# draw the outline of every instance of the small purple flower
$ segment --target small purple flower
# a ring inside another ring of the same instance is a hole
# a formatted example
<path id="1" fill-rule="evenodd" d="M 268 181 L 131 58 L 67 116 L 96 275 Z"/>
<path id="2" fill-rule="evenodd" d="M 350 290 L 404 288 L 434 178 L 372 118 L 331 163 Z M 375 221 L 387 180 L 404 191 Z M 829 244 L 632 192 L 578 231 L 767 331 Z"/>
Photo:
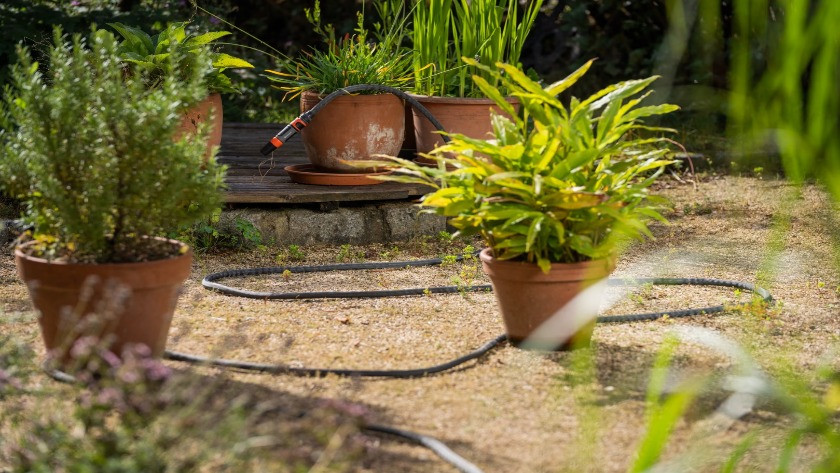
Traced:
<path id="1" fill-rule="evenodd" d="M 146 379 L 150 381 L 162 381 L 168 379 L 171 374 L 171 369 L 159 361 L 150 359 L 143 361 L 143 366 L 145 370 Z"/>
<path id="2" fill-rule="evenodd" d="M 20 389 L 21 387 L 20 381 L 12 376 L 11 374 L 4 370 L 5 369 L 0 368 L 0 390 L 1 390 L 8 386 L 14 389 Z"/>
<path id="3" fill-rule="evenodd" d="M 121 366 L 122 362 L 119 357 L 112 352 L 108 350 L 102 350 L 100 354 L 101 358 L 112 368 L 117 368 Z"/>
<path id="4" fill-rule="evenodd" d="M 356 417 L 363 417 L 369 414 L 368 408 L 363 405 L 338 399 L 330 399 L 325 401 L 320 404 L 324 407 L 331 408 L 345 415 Z"/>
<path id="5" fill-rule="evenodd" d="M 70 5 L 71 6 L 75 7 L 80 6 L 81 2 L 77 0 L 75 0 L 71 2 Z"/>
<path id="6" fill-rule="evenodd" d="M 219 19 L 215 17 L 211 17 L 209 20 L 211 24 L 212 24 L 216 25 L 220 23 L 220 21 Z"/>
<path id="7" fill-rule="evenodd" d="M 70 351 L 71 358 L 80 359 L 89 357 L 98 340 L 95 336 L 83 336 L 75 341 Z"/>
<path id="8" fill-rule="evenodd" d="M 131 369 L 124 369 L 119 372 L 118 376 L 121 381 L 128 384 L 133 384 L 138 382 L 141 378 L 139 374 L 135 370 Z"/>
<path id="9" fill-rule="evenodd" d="M 112 407 L 116 408 L 120 408 L 124 406 L 123 393 L 117 389 L 109 387 L 101 390 L 97 395 L 96 401 L 99 405 Z"/>
<path id="10" fill-rule="evenodd" d="M 146 358 L 151 356 L 151 351 L 149 347 L 144 344 L 139 343 L 131 346 L 132 352 L 139 358 Z"/>

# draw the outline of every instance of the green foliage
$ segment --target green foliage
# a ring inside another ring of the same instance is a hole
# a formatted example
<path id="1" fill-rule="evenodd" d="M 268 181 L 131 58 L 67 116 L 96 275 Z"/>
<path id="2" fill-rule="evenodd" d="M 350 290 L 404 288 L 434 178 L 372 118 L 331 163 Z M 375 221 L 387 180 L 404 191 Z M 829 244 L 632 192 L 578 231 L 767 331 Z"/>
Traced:
<path id="1" fill-rule="evenodd" d="M 216 208 L 210 217 L 195 224 L 180 232 L 176 232 L 170 236 L 186 242 L 199 251 L 217 251 L 261 248 L 264 242 L 261 231 L 250 221 L 240 217 L 231 220 L 221 221 L 221 208 Z"/>
<path id="2" fill-rule="evenodd" d="M 4 40 L 0 42 L 0 83 L 4 83 L 9 79 L 8 67 L 15 62 L 17 57 L 16 48 L 21 43 L 35 50 L 36 57 L 51 41 L 53 29 L 57 26 L 67 33 L 85 33 L 89 31 L 92 24 L 103 25 L 109 22 L 117 21 L 147 27 L 179 17 L 185 13 L 177 4 L 167 8 L 161 8 L 162 0 L 138 0 L 134 2 L 120 2 L 112 0 L 59 1 L 49 0 L 5 0 L 0 3 L 0 29 L 3 33 Z M 134 3 L 135 7 L 130 11 L 120 10 L 119 3 Z"/>
<path id="3" fill-rule="evenodd" d="M 670 112 L 678 107 L 670 105 L 638 106 L 646 94 L 636 98 L 656 77 L 613 84 L 583 101 L 573 98 L 568 107 L 555 98 L 586 72 L 591 62 L 565 79 L 544 88 L 513 66 L 499 63 L 495 70 L 468 59 L 469 63 L 492 75 L 521 102 L 524 114 L 519 117 L 497 88 L 477 75 L 474 79 L 479 88 L 511 117 L 493 115 L 495 139 L 486 141 L 455 134 L 450 143 L 435 150 L 433 156 L 439 167 L 425 167 L 404 159 L 392 158 L 404 175 L 384 176 L 386 180 L 427 184 L 437 189 L 424 197 L 422 204 L 451 219 L 450 224 L 465 235 L 480 234 L 498 258 L 523 260 L 539 264 L 546 272 L 551 262 L 574 262 L 613 256 L 619 244 L 628 237 L 652 237 L 646 223 L 650 219 L 664 220 L 658 211 L 662 201 L 648 195 L 647 189 L 671 161 L 665 158 L 669 149 L 655 146 L 670 140 L 660 137 L 644 138 L 639 135 L 645 131 L 670 131 L 643 125 L 641 119 Z"/>
<path id="4" fill-rule="evenodd" d="M 362 248 L 355 248 L 350 244 L 344 244 L 340 246 L 339 252 L 335 258 L 336 262 L 344 262 L 363 261 L 366 256 L 365 250 Z M 393 248 L 396 249 L 396 246 Z"/>
<path id="5" fill-rule="evenodd" d="M 296 61 L 289 60 L 288 65 L 281 70 L 266 70 L 268 79 L 276 84 L 275 87 L 286 92 L 284 99 L 290 100 L 297 97 L 304 91 L 310 91 L 322 94 L 329 93 L 346 86 L 362 84 L 372 84 L 403 88 L 410 80 L 411 54 L 399 46 L 400 33 L 382 34 L 384 40 L 378 43 L 368 42 L 363 15 L 358 14 L 357 21 L 356 35 L 348 35 L 336 40 L 333 25 L 322 25 L 320 19 L 320 5 L 317 0 L 313 11 L 307 10 L 307 17 L 326 43 L 326 50 L 312 50 Z M 390 22 L 392 28 L 400 27 L 404 23 L 400 22 L 395 26 Z"/>
<path id="6" fill-rule="evenodd" d="M 651 378 L 649 382 L 646 400 L 647 407 L 646 414 L 647 420 L 646 431 L 637 449 L 635 462 L 629 471 L 635 473 L 647 471 L 657 463 L 666 446 L 673 429 L 697 395 L 702 384 L 698 381 L 686 383 L 670 393 L 663 399 L 668 370 L 678 343 L 675 339 L 667 339 L 659 351 L 653 366 Z"/>
<path id="7" fill-rule="evenodd" d="M 289 257 L 294 261 L 300 261 L 305 259 L 305 254 L 301 248 L 297 245 L 292 244 L 288 246 Z"/>
<path id="8" fill-rule="evenodd" d="M 277 254 L 275 259 L 278 264 L 282 264 L 288 261 L 292 261 L 297 262 L 304 260 L 306 257 L 306 255 L 302 248 L 298 245 L 292 244 L 286 248 L 281 250 L 281 252 Z"/>
<path id="9" fill-rule="evenodd" d="M 248 245 L 256 247 L 262 245 L 263 241 L 261 232 L 253 223 L 248 220 L 241 218 L 236 218 L 234 224 L 235 227 L 241 235 L 244 242 Z"/>
<path id="10" fill-rule="evenodd" d="M 786 175 L 798 184 L 811 175 L 826 184 L 835 199 L 840 199 L 840 114 L 840 94 L 836 93 L 840 73 L 840 37 L 837 33 L 837 26 L 840 21 L 840 2 L 823 2 L 759 0 L 739 0 L 734 2 L 733 66 L 731 70 L 732 95 L 730 100 L 731 130 L 743 149 L 761 148 L 769 142 L 780 151 Z M 755 66 L 749 58 L 756 48 L 766 53 L 766 67 L 762 69 Z"/>
<path id="11" fill-rule="evenodd" d="M 432 0 L 426 5 L 419 5 L 416 1 L 413 11 L 412 37 L 414 49 L 413 61 L 415 92 L 426 95 L 469 97 L 481 97 L 481 91 L 469 78 L 469 74 L 477 74 L 495 86 L 499 85 L 498 79 L 492 74 L 482 69 L 474 70 L 462 61 L 463 57 L 473 58 L 481 64 L 489 66 L 502 62 L 518 65 L 524 43 L 542 6 L 542 0 L 532 0 L 521 14 L 519 10 L 519 2 L 515 0 Z"/>
<path id="12" fill-rule="evenodd" d="M 832 472 L 840 469 L 840 430 L 836 421 L 836 414 L 840 404 L 840 378 L 834 365 L 836 347 L 829 350 L 814 370 L 804 370 L 795 364 L 793 351 L 782 351 L 761 359 L 765 372 L 760 370 L 755 359 L 733 342 L 705 329 L 685 328 L 681 331 L 684 338 L 725 354 L 735 362 L 735 374 L 725 383 L 744 390 L 739 392 L 773 404 L 790 421 L 774 426 L 781 428 L 781 436 L 776 433 L 772 437 L 778 445 L 776 461 L 768 454 L 767 445 L 755 445 L 762 432 L 759 428 L 743 437 L 720 467 L 722 472 L 741 471 L 737 469 L 739 463 L 754 447 L 763 465 L 774 465 L 773 470 L 782 473 L 802 469 L 796 463 L 797 449 L 804 440 L 821 448 L 815 451 L 809 448 L 809 472 Z M 665 398 L 661 397 L 667 372 L 671 367 L 675 341 L 667 341 L 660 350 L 655 363 L 648 391 L 648 420 L 647 431 L 638 448 L 635 462 L 630 472 L 657 470 L 657 463 L 676 423 L 699 394 L 713 385 L 716 376 L 709 375 L 680 383 Z"/>
<path id="13" fill-rule="evenodd" d="M 209 32 L 197 35 L 187 32 L 188 22 L 169 24 L 165 29 L 156 35 L 150 35 L 139 29 L 119 23 L 108 24 L 124 38 L 118 51 L 123 61 L 131 65 L 127 69 L 132 73 L 142 72 L 150 87 L 159 87 L 166 76 L 188 76 L 191 71 L 172 61 L 170 55 L 177 54 L 184 57 L 195 56 L 195 60 L 211 61 L 212 71 L 205 75 L 205 84 L 209 92 L 236 93 L 240 92 L 225 74 L 225 70 L 233 68 L 252 68 L 253 64 L 228 54 L 211 51 L 211 47 L 216 40 L 231 34 L 227 31 Z"/>
<path id="14" fill-rule="evenodd" d="M 124 76 L 116 38 L 106 30 L 93 31 L 87 41 L 76 34 L 69 43 L 57 30 L 44 75 L 26 48 L 21 48 L 19 61 L 12 70 L 12 82 L 4 96 L 0 116 L 17 127 L 0 131 L 0 186 L 11 195 L 20 197 L 26 204 L 26 219 L 34 225 L 36 238 L 42 236 L 45 252 L 67 257 L 76 261 L 116 262 L 139 261 L 163 256 L 160 242 L 146 238 L 192 224 L 219 206 L 223 169 L 212 160 L 204 161 L 206 129 L 197 136 L 172 139 L 184 109 L 207 96 L 202 82 L 208 72 L 201 54 L 184 56 L 172 49 L 168 58 L 175 64 L 190 65 L 188 76 L 164 76 L 158 88 L 147 89 L 145 74 Z"/>

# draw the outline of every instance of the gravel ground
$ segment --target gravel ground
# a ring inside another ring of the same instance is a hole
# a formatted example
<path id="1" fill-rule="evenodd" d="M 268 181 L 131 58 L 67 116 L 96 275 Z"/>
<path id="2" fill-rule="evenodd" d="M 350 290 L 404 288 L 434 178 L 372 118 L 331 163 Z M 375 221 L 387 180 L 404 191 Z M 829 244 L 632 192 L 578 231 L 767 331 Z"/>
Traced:
<path id="1" fill-rule="evenodd" d="M 674 210 L 668 214 L 671 225 L 655 225 L 656 240 L 632 246 L 620 259 L 615 277 L 710 277 L 754 282 L 761 276 L 781 304 L 767 311 L 730 310 L 726 313 L 675 320 L 601 325 L 595 328 L 591 375 L 575 367 L 586 363 L 585 354 L 527 352 L 505 345 L 461 370 L 422 379 L 400 380 L 316 379 L 241 373 L 231 375 L 245 390 L 249 386 L 293 399 L 337 398 L 363 406 L 372 422 L 401 427 L 437 437 L 488 472 L 626 471 L 645 428 L 644 399 L 649 370 L 661 342 L 678 324 L 712 329 L 738 341 L 770 368 L 782 354 L 800 371 L 812 370 L 840 335 L 838 277 L 834 268 L 827 199 L 816 187 L 805 187 L 801 199 L 792 204 L 789 231 L 778 238 L 780 251 L 773 253 L 774 223 L 793 189 L 783 181 L 706 175 L 696 186 L 675 181 L 664 183 L 658 191 L 673 200 Z M 311 301 L 261 301 L 228 297 L 201 289 L 200 280 L 206 273 L 234 267 L 274 266 L 278 249 L 219 255 L 199 255 L 177 310 L 168 346 L 172 350 L 244 360 L 326 368 L 410 368 L 439 363 L 471 351 L 504 331 L 492 294 L 436 295 L 383 299 Z M 753 429 L 761 432 L 759 444 L 745 461 L 757 471 L 772 470 L 781 432 L 788 421 L 772 405 L 765 405 L 721 431 L 709 434 L 708 417 L 727 394 L 712 388 L 676 427 L 665 457 L 682 462 L 674 471 L 712 471 L 727 457 L 723 454 Z M 227 281 L 242 287 L 265 290 L 337 290 L 416 287 L 450 284 L 454 278 L 480 285 L 487 282 L 475 263 L 442 267 L 251 278 Z M 726 288 L 641 287 L 603 311 L 607 314 L 673 309 L 749 300 L 749 296 Z M 452 470 L 428 451 L 382 437 L 370 437 L 354 472 L 443 472 Z M 39 337 L 24 288 L 15 277 L 12 257 L 0 257 L 0 307 L 11 321 L 6 327 L 38 346 Z M 461 252 L 463 245 L 433 240 L 389 246 L 353 247 L 366 261 L 428 257 Z M 682 344 L 673 363 L 681 373 L 725 374 L 730 361 L 698 345 Z M 301 264 L 335 262 L 340 247 L 305 247 Z M 806 444 L 794 463 L 805 469 L 818 447 Z"/>

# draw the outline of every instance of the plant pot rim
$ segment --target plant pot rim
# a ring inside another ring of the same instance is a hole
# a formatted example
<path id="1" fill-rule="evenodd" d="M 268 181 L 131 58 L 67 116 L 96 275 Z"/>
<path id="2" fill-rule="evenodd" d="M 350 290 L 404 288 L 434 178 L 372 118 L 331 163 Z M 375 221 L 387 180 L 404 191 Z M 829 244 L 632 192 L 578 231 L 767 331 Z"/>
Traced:
<path id="1" fill-rule="evenodd" d="M 482 249 L 478 256 L 482 262 L 492 265 L 503 270 L 506 268 L 512 269 L 533 268 L 539 268 L 538 264 L 525 261 L 500 260 L 493 256 L 493 249 L 489 247 Z M 615 268 L 615 257 L 612 256 L 607 258 L 595 259 L 570 263 L 551 263 L 551 270 L 573 270 L 584 269 L 605 264 L 609 265 L 610 269 Z"/>
<path id="2" fill-rule="evenodd" d="M 74 262 L 50 260 L 45 258 L 34 256 L 25 251 L 27 247 L 36 243 L 32 241 L 16 246 L 14 251 L 15 257 L 27 260 L 32 263 L 53 265 L 70 266 L 80 266 L 89 267 L 94 266 L 112 268 L 116 270 L 133 267 L 140 264 L 147 265 L 159 265 L 168 264 L 176 259 L 192 258 L 192 250 L 190 246 L 181 241 L 173 239 L 158 237 L 152 237 L 157 240 L 165 241 L 186 249 L 186 250 L 174 256 L 166 258 L 135 262 L 111 263 L 94 263 Z"/>
<path id="3" fill-rule="evenodd" d="M 334 100 L 358 98 L 361 97 L 366 97 L 362 100 L 370 100 L 373 98 L 382 100 L 385 97 L 393 97 L 398 100 L 402 100 L 401 98 L 388 92 L 377 92 L 379 93 L 367 94 L 361 94 L 357 93 L 353 94 L 345 94 L 335 98 Z M 331 94 L 329 93 L 319 93 L 314 91 L 306 90 L 301 92 L 300 99 L 303 99 L 305 95 L 309 99 L 317 99 L 321 100 Z"/>
<path id="4" fill-rule="evenodd" d="M 408 95 L 417 100 L 423 102 L 441 104 L 495 104 L 494 100 L 484 97 L 464 97 L 442 96 L 437 96 L 421 95 L 412 93 L 408 93 Z M 508 96 L 504 98 L 508 103 L 515 104 L 519 103 L 518 97 Z"/>

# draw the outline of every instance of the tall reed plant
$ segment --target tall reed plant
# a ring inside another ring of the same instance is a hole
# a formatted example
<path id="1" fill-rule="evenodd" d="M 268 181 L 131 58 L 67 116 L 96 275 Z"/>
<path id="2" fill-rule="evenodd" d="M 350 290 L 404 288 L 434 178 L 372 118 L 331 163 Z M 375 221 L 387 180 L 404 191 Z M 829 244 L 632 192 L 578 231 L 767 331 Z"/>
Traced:
<path id="1" fill-rule="evenodd" d="M 477 74 L 495 86 L 501 85 L 495 78 L 483 70 L 477 70 L 469 67 L 463 62 L 462 57 L 471 58 L 490 68 L 499 62 L 518 65 L 524 43 L 539 13 L 543 0 L 532 0 L 521 10 L 517 0 L 431 0 L 425 5 L 414 3 L 412 37 L 414 49 L 413 66 L 414 70 L 415 92 L 426 95 L 469 97 L 481 97 L 481 92 L 470 78 L 472 74 Z"/>
<path id="2" fill-rule="evenodd" d="M 736 0 L 734 4 L 734 28 L 731 78 L 730 123 L 737 141 L 742 146 L 769 145 L 778 148 L 787 177 L 798 183 L 811 175 L 826 184 L 836 199 L 840 199 L 840 96 L 837 89 L 840 79 L 840 35 L 836 32 L 840 20 L 840 1 L 821 1 Z M 757 49 L 765 52 L 766 64 L 756 65 L 751 59 L 752 51 Z"/>

